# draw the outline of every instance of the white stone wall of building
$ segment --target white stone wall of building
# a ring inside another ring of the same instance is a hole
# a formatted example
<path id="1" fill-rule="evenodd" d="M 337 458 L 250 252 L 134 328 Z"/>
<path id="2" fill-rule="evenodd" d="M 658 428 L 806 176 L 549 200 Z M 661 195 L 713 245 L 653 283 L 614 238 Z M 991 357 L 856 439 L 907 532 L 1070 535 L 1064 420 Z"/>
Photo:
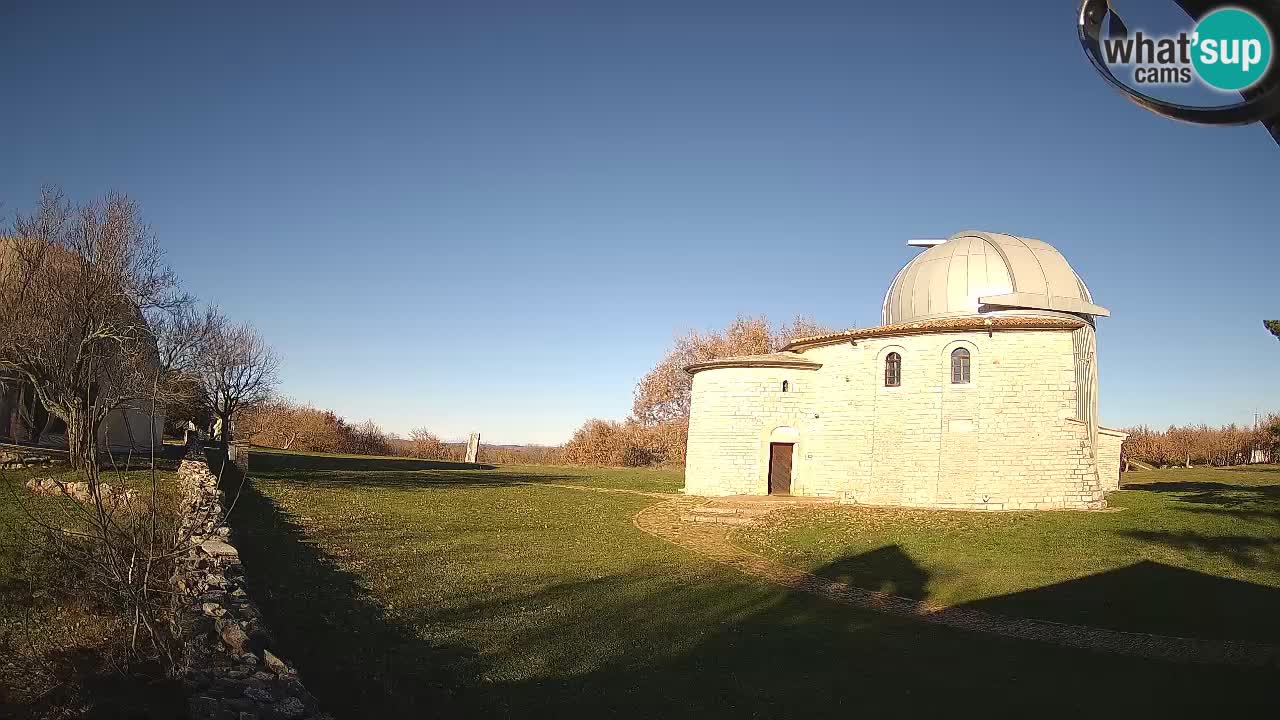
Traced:
<path id="1" fill-rule="evenodd" d="M 1122 445 L 1129 434 L 1110 429 L 1102 428 L 1099 433 L 1098 470 L 1103 489 L 1107 491 L 1119 489 L 1120 482 Z"/>
<path id="2" fill-rule="evenodd" d="M 1070 420 L 1076 411 L 1076 372 L 1070 331 L 1006 331 L 926 334 L 828 345 L 806 350 L 802 355 L 823 364 L 815 371 L 769 368 L 724 368 L 695 373 L 685 489 L 691 494 L 716 495 L 767 492 L 768 432 L 778 425 L 791 425 L 800 432 L 793 473 L 793 494 L 833 496 L 856 503 L 998 510 L 1099 507 L 1105 502 L 1088 447 L 1088 428 Z M 950 353 L 959 346 L 971 352 L 971 382 L 961 386 L 950 383 Z M 902 357 L 901 387 L 884 387 L 884 357 L 895 351 Z M 791 379 L 796 393 L 781 394 L 781 380 Z"/>
<path id="3" fill-rule="evenodd" d="M 804 494 L 806 465 L 802 458 L 813 432 L 810 424 L 817 396 L 814 371 L 779 368 L 722 368 L 693 375 L 692 408 L 686 460 L 686 492 L 697 495 L 767 494 L 768 488 L 768 457 L 770 437 L 777 428 L 793 428 L 801 435 L 793 454 L 793 494 Z M 788 382 L 788 390 L 783 393 L 782 384 Z"/>

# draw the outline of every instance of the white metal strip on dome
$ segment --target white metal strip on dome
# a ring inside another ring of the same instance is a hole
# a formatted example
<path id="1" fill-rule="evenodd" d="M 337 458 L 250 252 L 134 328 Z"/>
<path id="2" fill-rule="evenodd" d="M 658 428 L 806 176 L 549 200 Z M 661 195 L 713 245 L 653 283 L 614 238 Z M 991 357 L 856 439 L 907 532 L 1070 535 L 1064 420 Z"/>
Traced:
<path id="1" fill-rule="evenodd" d="M 1107 317 L 1111 314 L 1108 309 L 1076 298 L 1021 292 L 979 297 L 978 301 L 983 304 L 1014 308 L 1021 308 L 1042 309 Z"/>

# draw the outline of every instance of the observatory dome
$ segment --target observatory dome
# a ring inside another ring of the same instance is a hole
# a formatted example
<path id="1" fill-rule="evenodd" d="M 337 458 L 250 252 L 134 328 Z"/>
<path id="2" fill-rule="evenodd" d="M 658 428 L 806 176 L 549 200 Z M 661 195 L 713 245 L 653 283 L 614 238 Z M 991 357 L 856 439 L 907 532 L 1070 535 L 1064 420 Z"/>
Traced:
<path id="1" fill-rule="evenodd" d="M 1094 316 L 1107 316 L 1110 312 L 1094 303 L 1087 287 L 1061 254 L 1052 246 L 1039 240 L 989 232 L 964 231 L 930 247 L 907 264 L 896 276 L 886 294 L 883 305 L 883 323 L 892 325 L 930 319 L 994 314 L 1073 315 L 1089 320 Z"/>

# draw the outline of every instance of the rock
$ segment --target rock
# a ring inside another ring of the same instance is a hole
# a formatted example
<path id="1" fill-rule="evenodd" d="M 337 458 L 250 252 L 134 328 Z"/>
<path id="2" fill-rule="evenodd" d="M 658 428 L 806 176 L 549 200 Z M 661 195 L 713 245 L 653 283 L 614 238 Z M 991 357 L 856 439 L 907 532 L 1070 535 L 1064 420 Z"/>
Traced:
<path id="1" fill-rule="evenodd" d="M 220 637 L 229 649 L 236 654 L 242 654 L 248 651 L 249 643 L 249 637 L 240 626 L 238 623 L 224 619 L 219 621 L 218 626 L 218 633 Z"/>
<path id="2" fill-rule="evenodd" d="M 220 540 L 211 539 L 203 542 L 200 547 L 204 552 L 216 558 L 236 558 L 238 561 L 238 551 L 232 546 Z"/>
<path id="3" fill-rule="evenodd" d="M 306 711 L 305 705 L 301 701 L 296 698 L 291 697 L 283 700 L 273 708 L 274 712 L 280 717 L 289 720 L 293 720 L 302 716 Z"/>
<path id="4" fill-rule="evenodd" d="M 226 614 L 226 610 L 222 606 L 217 603 L 211 602 L 206 602 L 201 605 L 203 615 L 209 617 L 220 618 Z"/>
<path id="5" fill-rule="evenodd" d="M 269 690 L 252 687 L 247 687 L 244 691 L 244 696 L 256 701 L 264 703 L 275 703 L 275 697 Z"/>
<path id="6" fill-rule="evenodd" d="M 288 666 L 280 659 L 268 650 L 263 649 L 263 663 L 267 670 L 278 675 L 286 674 L 290 672 Z"/>

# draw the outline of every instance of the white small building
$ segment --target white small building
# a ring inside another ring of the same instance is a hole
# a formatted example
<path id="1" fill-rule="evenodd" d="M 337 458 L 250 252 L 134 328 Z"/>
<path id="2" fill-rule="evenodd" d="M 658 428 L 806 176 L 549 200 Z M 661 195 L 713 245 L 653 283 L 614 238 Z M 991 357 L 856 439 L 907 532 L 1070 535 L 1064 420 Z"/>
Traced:
<path id="1" fill-rule="evenodd" d="M 685 492 L 703 496 L 776 494 L 837 497 L 845 502 L 983 510 L 1105 507 L 1105 492 L 1118 487 L 1121 443 L 1126 435 L 1098 425 L 1095 319 L 1110 313 L 1095 303 L 1086 285 L 1055 248 L 1038 240 L 984 232 L 966 232 L 932 243 L 897 274 L 884 297 L 882 326 L 796 340 L 777 353 L 719 359 L 686 368 L 693 377 Z"/>

